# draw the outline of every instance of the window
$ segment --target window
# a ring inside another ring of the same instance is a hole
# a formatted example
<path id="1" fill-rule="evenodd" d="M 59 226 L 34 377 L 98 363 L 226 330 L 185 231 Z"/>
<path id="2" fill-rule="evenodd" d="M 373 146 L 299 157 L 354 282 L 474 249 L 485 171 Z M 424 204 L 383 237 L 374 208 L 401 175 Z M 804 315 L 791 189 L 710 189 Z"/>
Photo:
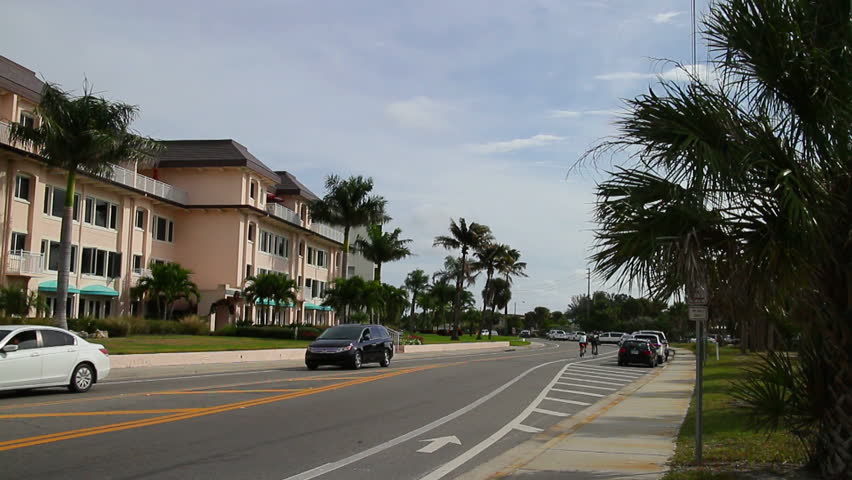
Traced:
<path id="1" fill-rule="evenodd" d="M 12 345 L 17 344 L 19 350 L 34 349 L 38 347 L 37 343 L 36 330 L 31 330 L 19 333 L 10 339 L 7 345 Z"/>
<path id="2" fill-rule="evenodd" d="M 50 271 L 58 271 L 60 263 L 60 243 L 55 241 L 44 239 L 41 244 L 41 253 L 44 259 L 44 266 Z M 71 249 L 70 272 L 76 272 L 77 254 L 77 245 L 72 245 Z"/>
<path id="3" fill-rule="evenodd" d="M 84 221 L 89 224 L 93 224 L 100 227 L 112 229 L 116 229 L 117 225 L 118 209 L 117 205 L 107 201 L 98 199 L 91 197 L 87 197 L 85 201 Z"/>
<path id="4" fill-rule="evenodd" d="M 308 288 L 312 288 L 313 279 L 307 278 L 305 280 L 305 287 Z"/>
<path id="5" fill-rule="evenodd" d="M 64 212 L 64 205 L 66 193 L 65 189 L 47 185 L 45 189 L 43 212 L 44 213 L 51 216 L 61 218 Z M 74 195 L 72 214 L 73 219 L 79 221 L 79 211 L 80 197 L 79 193 Z"/>
<path id="6" fill-rule="evenodd" d="M 289 250 L 290 242 L 288 238 L 263 230 L 261 232 L 260 251 L 285 258 L 289 257 Z"/>
<path id="7" fill-rule="evenodd" d="M 145 210 L 140 208 L 139 207 L 136 211 L 135 222 L 135 227 L 138 229 L 144 230 L 145 224 Z"/>
<path id="8" fill-rule="evenodd" d="M 316 253 L 317 258 L 316 261 L 316 265 L 320 267 L 326 267 L 327 263 L 327 253 L 321 250 L 317 250 Z"/>
<path id="9" fill-rule="evenodd" d="M 303 241 L 300 241 L 299 244 L 299 256 L 304 256 L 304 253 L 305 245 Z"/>
<path id="10" fill-rule="evenodd" d="M 327 252 L 312 247 L 308 247 L 308 251 L 307 262 L 310 265 L 314 265 L 320 267 L 327 267 L 328 256 Z"/>
<path id="11" fill-rule="evenodd" d="M 35 124 L 35 118 L 32 113 L 24 111 L 20 113 L 19 121 L 23 126 L 33 128 Z"/>
<path id="12" fill-rule="evenodd" d="M 158 216 L 154 216 L 154 230 L 153 235 L 156 240 L 167 242 L 174 242 L 174 221 Z"/>
<path id="13" fill-rule="evenodd" d="M 121 271 L 121 263 L 122 253 L 110 252 L 93 248 L 83 248 L 82 253 L 81 273 L 85 274 L 113 278 L 120 277 Z"/>
<path id="14" fill-rule="evenodd" d="M 133 271 L 139 273 L 142 269 L 142 255 L 133 255 L 132 259 L 133 261 Z"/>
<path id="15" fill-rule="evenodd" d="M 246 277 L 251 277 L 252 275 L 252 266 L 251 264 L 247 264 L 246 267 Z"/>
<path id="16" fill-rule="evenodd" d="M 17 252 L 25 250 L 26 244 L 27 234 L 17 232 L 13 232 L 11 240 L 11 249 L 13 252 Z"/>
<path id="17" fill-rule="evenodd" d="M 250 242 L 254 242 L 255 236 L 255 224 L 253 223 L 249 223 L 248 230 L 248 241 Z"/>
<path id="18" fill-rule="evenodd" d="M 307 263 L 310 265 L 314 265 L 314 250 L 312 247 L 308 247 L 307 250 Z"/>
<path id="19" fill-rule="evenodd" d="M 75 343 L 74 337 L 65 333 L 53 330 L 41 330 L 41 332 L 43 347 L 58 347 L 70 345 L 74 345 Z"/>
<path id="20" fill-rule="evenodd" d="M 314 297 L 318 297 L 319 293 L 320 282 L 316 281 L 312 281 L 311 290 L 311 296 Z"/>
<path id="21" fill-rule="evenodd" d="M 15 192 L 14 194 L 16 198 L 27 201 L 30 201 L 30 192 L 32 180 L 29 176 L 20 174 L 16 176 L 15 183 Z"/>
<path id="22" fill-rule="evenodd" d="M 250 183 L 250 197 L 251 199 L 255 199 L 256 197 L 256 183 L 252 181 Z"/>

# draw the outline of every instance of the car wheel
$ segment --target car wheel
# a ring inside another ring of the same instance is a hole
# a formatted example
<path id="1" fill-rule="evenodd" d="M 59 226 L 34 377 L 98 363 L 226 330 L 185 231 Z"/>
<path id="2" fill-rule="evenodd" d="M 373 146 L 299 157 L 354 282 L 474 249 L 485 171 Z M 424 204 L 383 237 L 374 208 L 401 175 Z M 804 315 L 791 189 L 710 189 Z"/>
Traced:
<path id="1" fill-rule="evenodd" d="M 380 363 L 381 368 L 382 367 L 389 367 L 390 363 L 390 356 L 389 352 L 386 348 L 384 351 L 384 355 L 383 359 Z"/>
<path id="2" fill-rule="evenodd" d="M 313 362 L 307 363 L 306 361 L 306 366 L 308 369 L 309 370 L 315 370 L 318 368 L 318 364 Z"/>
<path id="3" fill-rule="evenodd" d="M 362 365 L 362 355 L 360 351 L 356 351 L 351 365 L 353 369 L 360 369 Z"/>
<path id="4" fill-rule="evenodd" d="M 72 373 L 71 380 L 68 388 L 71 392 L 78 393 L 82 393 L 86 392 L 91 388 L 95 381 L 95 372 L 92 366 L 89 364 L 84 363 L 77 366 Z"/>

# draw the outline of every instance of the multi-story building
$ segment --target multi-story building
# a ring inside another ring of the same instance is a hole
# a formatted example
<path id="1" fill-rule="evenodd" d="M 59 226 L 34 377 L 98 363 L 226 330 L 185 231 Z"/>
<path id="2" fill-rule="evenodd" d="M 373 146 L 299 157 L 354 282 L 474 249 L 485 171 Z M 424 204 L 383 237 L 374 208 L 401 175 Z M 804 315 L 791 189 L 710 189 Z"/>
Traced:
<path id="1" fill-rule="evenodd" d="M 191 270 L 201 293 L 197 306 L 198 315 L 210 315 L 213 328 L 241 319 L 255 320 L 262 309 L 280 312 L 277 323 L 335 323 L 334 312 L 321 304 L 326 285 L 340 275 L 342 232 L 310 219 L 309 203 L 317 197 L 288 172 L 274 172 L 234 140 L 164 140 L 164 148 L 154 168 L 135 165 L 114 166 L 112 175 L 98 176 L 83 174 L 78 176 L 73 217 L 71 277 L 68 310 L 69 316 L 100 316 L 142 313 L 142 306 L 134 303 L 129 292 L 141 276 L 150 275 L 148 265 L 158 262 L 176 262 Z M 33 72 L 0 56 L 0 229 L 3 241 L 0 263 L 0 283 L 23 286 L 44 296 L 52 308 L 55 303 L 60 231 L 66 172 L 48 165 L 44 159 L 23 145 L 10 145 L 8 133 L 11 122 L 39 122 L 34 112 L 42 85 Z M 249 276 L 268 271 L 281 272 L 298 281 L 297 303 L 274 308 L 265 301 L 249 306 L 241 296 Z"/>
<path id="2" fill-rule="evenodd" d="M 350 252 L 347 269 L 347 278 L 358 276 L 369 281 L 375 279 L 375 274 L 376 264 L 362 256 L 358 251 L 354 249 Z M 350 235 L 352 239 L 352 243 L 359 238 L 367 238 L 367 228 L 363 226 L 352 228 Z"/>

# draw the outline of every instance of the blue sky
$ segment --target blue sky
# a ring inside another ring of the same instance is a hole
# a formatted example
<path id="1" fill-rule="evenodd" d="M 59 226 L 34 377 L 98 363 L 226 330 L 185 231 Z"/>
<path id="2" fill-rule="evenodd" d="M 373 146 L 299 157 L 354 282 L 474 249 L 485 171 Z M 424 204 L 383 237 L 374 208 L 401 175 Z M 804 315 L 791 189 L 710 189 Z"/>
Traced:
<path id="1" fill-rule="evenodd" d="M 585 270 L 592 245 L 594 186 L 605 174 L 588 169 L 568 172 L 570 167 L 596 140 L 614 133 L 612 121 L 623 100 L 644 92 L 660 75 L 672 77 L 671 66 L 654 60 L 664 58 L 690 64 L 690 4 L 687 0 L 327 1 L 169 1 L 123 2 L 6 0 L 0 24 L 1 54 L 70 89 L 79 89 L 85 76 L 106 96 L 141 106 L 137 131 L 158 138 L 234 138 L 271 167 L 292 171 L 319 195 L 325 174 L 373 176 L 377 192 L 390 200 L 391 228 L 401 227 L 417 255 L 385 267 L 384 280 L 397 285 L 414 267 L 435 272 L 447 252 L 430 247 L 434 236 L 445 233 L 450 219 L 461 217 L 491 226 L 498 240 L 519 249 L 528 265 L 529 278 L 517 281 L 514 293 L 519 313 L 540 305 L 563 310 L 573 295 L 586 292 Z M 594 278 L 592 289 L 616 289 Z"/>

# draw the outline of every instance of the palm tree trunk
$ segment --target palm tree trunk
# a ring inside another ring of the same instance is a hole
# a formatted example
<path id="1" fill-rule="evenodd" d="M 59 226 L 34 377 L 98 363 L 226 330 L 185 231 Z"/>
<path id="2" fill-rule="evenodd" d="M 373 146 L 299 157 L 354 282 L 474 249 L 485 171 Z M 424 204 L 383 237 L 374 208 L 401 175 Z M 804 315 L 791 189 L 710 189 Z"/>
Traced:
<path id="1" fill-rule="evenodd" d="M 491 275 L 490 272 L 486 280 L 486 284 L 484 289 L 483 302 L 483 308 L 481 312 L 480 323 L 479 328 L 476 339 L 481 341 L 481 332 L 484 325 L 485 312 L 486 312 L 488 305 L 487 301 L 490 294 L 489 289 L 491 282 Z M 490 328 L 489 330 L 489 337 L 490 335 Z"/>
<path id="2" fill-rule="evenodd" d="M 341 277 L 345 279 L 348 278 L 348 270 L 350 242 L 350 227 L 345 225 L 344 230 L 343 255 L 342 268 Z"/>
<path id="3" fill-rule="evenodd" d="M 72 169 L 68 171 L 66 190 L 66 194 L 61 225 L 60 243 L 59 264 L 57 283 L 55 322 L 59 328 L 67 329 L 67 309 L 71 255 L 72 218 L 73 216 L 73 202 L 75 190 L 76 171 Z"/>
<path id="4" fill-rule="evenodd" d="M 467 252 L 462 248 L 462 256 L 461 271 L 459 272 L 456 284 L 456 294 L 453 303 L 453 309 L 452 320 L 453 330 L 451 340 L 459 340 L 458 331 L 458 320 L 461 298 L 461 293 L 463 289 L 463 282 L 466 271 L 466 256 Z"/>
<path id="5" fill-rule="evenodd" d="M 491 316 L 489 320 L 489 340 L 491 340 L 494 323 L 494 319 L 496 315 L 496 303 L 495 305 L 492 301 L 492 312 Z"/>
<path id="6" fill-rule="evenodd" d="M 381 284 L 382 263 L 377 263 L 375 268 L 374 277 L 375 281 L 379 282 Z"/>
<path id="7" fill-rule="evenodd" d="M 416 290 L 412 290 L 412 297 L 410 315 L 410 319 L 409 324 L 410 322 L 411 331 L 414 332 L 415 328 L 415 316 L 414 318 L 415 312 L 416 298 L 417 292 Z"/>

